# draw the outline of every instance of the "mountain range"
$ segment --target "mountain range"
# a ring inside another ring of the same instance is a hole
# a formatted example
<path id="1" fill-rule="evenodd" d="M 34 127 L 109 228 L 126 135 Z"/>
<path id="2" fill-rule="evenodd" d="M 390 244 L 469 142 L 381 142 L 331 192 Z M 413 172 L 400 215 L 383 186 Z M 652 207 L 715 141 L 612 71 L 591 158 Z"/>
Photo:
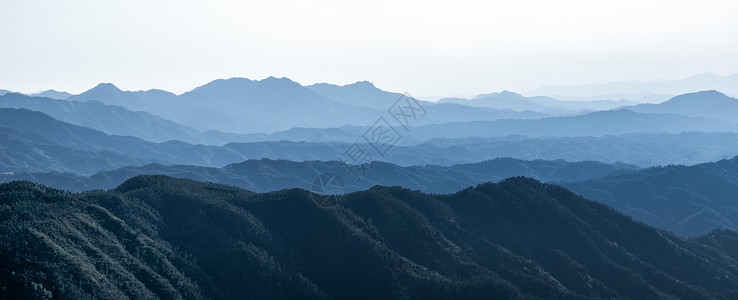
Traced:
<path id="1" fill-rule="evenodd" d="M 580 197 L 562 188 L 523 178 L 512 178 L 496 184 L 484 184 L 449 195 L 430 195 L 397 187 L 378 187 L 347 195 L 338 207 L 329 209 L 318 206 L 312 199 L 319 196 L 297 188 L 259 195 L 233 187 L 158 176 L 142 176 L 130 179 L 113 190 L 73 194 L 21 181 L 0 184 L 0 276 L 2 298 L 56 297 L 61 298 L 270 298 L 437 299 L 502 297 L 508 299 L 672 298 L 709 299 L 730 299 L 738 295 L 738 266 L 735 247 L 738 235 L 730 231 L 716 231 L 699 238 L 687 239 L 641 224 L 601 204 Z"/>
<path id="2" fill-rule="evenodd" d="M 429 193 L 453 193 L 467 187 L 486 182 L 496 181 L 515 176 L 525 176 L 548 182 L 567 181 L 577 181 L 602 177 L 623 171 L 638 170 L 636 166 L 624 164 L 607 164 L 590 161 L 581 162 L 551 161 L 538 160 L 529 161 L 507 158 L 500 158 L 477 163 L 446 166 L 429 165 L 421 166 L 401 166 L 377 161 L 369 166 L 348 166 L 339 161 L 307 161 L 299 162 L 267 159 L 251 160 L 230 164 L 220 168 L 186 165 L 172 165 L 152 164 L 141 166 L 130 166 L 108 171 L 102 171 L 90 176 L 83 176 L 60 172 L 34 173 L 24 172 L 11 175 L 0 176 L 0 183 L 16 180 L 27 180 L 43 184 L 50 187 L 77 192 L 96 189 L 111 189 L 128 179 L 139 175 L 160 174 L 169 176 L 231 185 L 257 192 L 267 192 L 290 188 L 301 188 L 310 189 L 314 180 L 321 174 L 337 174 L 344 181 L 347 192 L 365 190 L 377 185 L 391 186 L 396 185 Z"/>
<path id="3" fill-rule="evenodd" d="M 623 100 L 619 101 L 605 100 L 575 101 L 562 101 L 554 99 L 550 97 L 542 96 L 526 97 L 519 94 L 507 91 L 479 95 L 471 99 L 457 98 L 446 98 L 438 100 L 441 103 L 453 103 L 478 107 L 484 107 L 500 109 L 508 109 L 516 111 L 533 111 L 542 113 L 564 115 L 577 113 L 585 111 L 602 110 L 612 109 L 624 106 L 634 105 L 635 103 Z"/>
<path id="4" fill-rule="evenodd" d="M 49 89 L 38 93 L 32 94 L 29 96 L 40 97 L 44 97 L 59 100 L 64 100 L 72 96 L 72 94 L 62 91 L 57 91 L 53 89 Z"/>
<path id="5" fill-rule="evenodd" d="M 715 162 L 686 166 L 673 165 L 620 173 L 573 183 L 563 183 L 563 185 L 590 199 L 606 204 L 650 225 L 672 231 L 681 235 L 698 236 L 717 228 L 738 230 L 738 211 L 735 204 L 738 193 L 738 157 Z"/>
<path id="6" fill-rule="evenodd" d="M 710 73 L 706 73 L 678 80 L 659 80 L 646 82 L 635 80 L 624 81 L 601 84 L 594 84 L 563 86 L 547 86 L 525 93 L 529 95 L 545 95 L 560 99 L 595 100 L 619 100 L 623 99 L 636 100 L 640 102 L 661 102 L 677 95 L 699 91 L 716 90 L 723 92 L 733 97 L 738 97 L 738 74 L 720 76 Z"/>
<path id="7" fill-rule="evenodd" d="M 642 104 L 626 108 L 633 111 L 645 113 L 675 114 L 687 116 L 708 118 L 726 121 L 727 122 L 737 123 L 738 121 L 735 116 L 738 111 L 738 99 L 729 97 L 717 91 L 712 90 L 685 94 L 677 96 L 665 102 L 657 104 Z"/>
<path id="8" fill-rule="evenodd" d="M 0 108 L 0 146 L 3 150 L 0 161 L 0 172 L 67 172 L 79 174 L 93 174 L 103 169 L 112 170 L 127 166 L 138 166 L 153 163 L 195 165 L 217 167 L 250 159 L 268 158 L 297 161 L 316 160 L 335 160 L 353 146 L 351 142 L 326 142 L 343 135 L 345 140 L 357 142 L 360 148 L 371 149 L 359 132 L 322 130 L 293 131 L 294 135 L 269 135 L 276 140 L 288 140 L 307 136 L 320 142 L 293 142 L 285 141 L 269 142 L 230 143 L 222 146 L 196 145 L 178 141 L 154 143 L 136 137 L 110 135 L 85 127 L 64 123 L 42 113 L 21 109 Z M 550 137 L 530 138 L 518 136 L 487 138 L 437 139 L 411 146 L 396 145 L 383 156 L 374 153 L 373 160 L 385 161 L 404 166 L 433 164 L 446 165 L 477 162 L 502 157 L 509 157 L 528 160 L 542 159 L 547 160 L 565 159 L 571 161 L 593 160 L 608 163 L 627 163 L 644 167 L 673 163 L 690 164 L 712 161 L 738 155 L 734 142 L 738 137 L 737 133 L 683 133 L 679 134 L 637 134 L 597 137 Z"/>

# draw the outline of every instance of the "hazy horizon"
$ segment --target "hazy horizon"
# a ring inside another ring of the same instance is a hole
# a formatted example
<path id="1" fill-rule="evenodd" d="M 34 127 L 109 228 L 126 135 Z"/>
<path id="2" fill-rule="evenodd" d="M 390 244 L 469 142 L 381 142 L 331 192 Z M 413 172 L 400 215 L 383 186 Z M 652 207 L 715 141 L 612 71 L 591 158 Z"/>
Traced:
<path id="1" fill-rule="evenodd" d="M 738 31 L 738 20 L 731 15 L 738 7 L 738 3 L 730 1 L 685 2 L 659 1 L 644 3 L 637 1 L 594 3 L 588 1 L 492 3 L 462 2 L 451 5 L 439 2 L 376 2 L 359 7 L 338 1 L 324 1 L 310 4 L 293 1 L 236 3 L 224 1 L 203 3 L 191 2 L 154 2 L 140 1 L 117 3 L 37 1 L 0 4 L 0 37 L 4 42 L 0 55 L 4 71 L 0 76 L 0 88 L 31 93 L 53 88 L 77 94 L 101 82 L 110 82 L 124 90 L 164 89 L 179 94 L 217 78 L 243 77 L 248 78 L 287 77 L 304 85 L 325 82 L 342 85 L 364 80 L 390 91 L 409 91 L 422 98 L 466 96 L 505 90 L 523 93 L 548 85 L 574 85 L 633 80 L 675 80 L 709 72 L 720 75 L 738 74 L 738 40 L 727 38 Z"/>

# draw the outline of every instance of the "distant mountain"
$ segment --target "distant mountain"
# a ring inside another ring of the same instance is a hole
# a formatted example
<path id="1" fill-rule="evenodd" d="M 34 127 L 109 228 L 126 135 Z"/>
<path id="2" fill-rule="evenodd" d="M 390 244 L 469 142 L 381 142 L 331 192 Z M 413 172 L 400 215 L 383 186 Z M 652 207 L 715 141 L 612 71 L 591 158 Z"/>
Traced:
<path id="1" fill-rule="evenodd" d="M 105 104 L 123 107 L 133 110 L 162 110 L 168 108 L 174 110 L 178 108 L 174 105 L 177 104 L 176 95 L 172 93 L 160 90 L 138 91 L 123 91 L 111 83 L 101 83 L 96 86 L 78 95 L 74 95 L 66 99 L 73 101 L 87 101 L 94 100 Z"/>
<path id="2" fill-rule="evenodd" d="M 643 104 L 635 106 L 627 107 L 627 109 L 639 112 L 648 113 L 666 113 L 697 117 L 710 118 L 736 123 L 738 122 L 738 99 L 732 98 L 713 90 L 686 94 L 674 97 L 667 101 L 659 104 Z"/>
<path id="3" fill-rule="evenodd" d="M 563 114 L 572 113 L 575 111 L 566 110 L 559 107 L 554 107 L 548 106 L 516 93 L 506 91 L 502 91 L 504 92 L 479 95 L 472 99 L 454 98 L 447 98 L 439 100 L 440 103 L 452 103 L 472 106 L 477 107 L 484 107 L 498 109 L 507 109 L 515 111 L 533 111 L 541 113 L 556 114 Z M 557 100 L 549 99 L 554 102 Z"/>
<path id="4" fill-rule="evenodd" d="M 632 100 L 632 98 L 623 98 L 627 94 L 635 95 L 646 93 L 665 95 L 678 95 L 682 94 L 708 90 L 717 90 L 727 94 L 733 97 L 738 97 L 738 74 L 723 76 L 718 76 L 711 73 L 706 73 L 675 81 L 663 80 L 644 82 L 635 80 L 616 82 L 604 84 L 596 84 L 565 86 L 550 86 L 537 89 L 525 94 L 536 95 L 555 95 L 568 96 L 589 97 L 597 95 L 619 95 L 615 98 L 608 99 L 627 99 Z"/>
<path id="5" fill-rule="evenodd" d="M 623 164 L 607 164 L 596 162 L 536 161 L 528 161 L 506 158 L 501 158 L 478 163 L 453 165 L 447 167 L 430 165 L 404 167 L 382 162 L 377 162 L 362 171 L 360 167 L 353 167 L 356 173 L 352 176 L 347 166 L 337 161 L 311 161 L 299 162 L 266 159 L 245 161 L 218 168 L 183 165 L 169 165 L 153 164 L 142 166 L 131 166 L 109 171 L 102 171 L 88 177 L 59 172 L 41 173 L 19 173 L 0 177 L 0 183 L 15 180 L 27 180 L 56 188 L 74 191 L 82 191 L 96 189 L 110 189 L 133 177 L 140 175 L 159 174 L 182 178 L 226 184 L 240 187 L 251 191 L 262 192 L 274 191 L 289 188 L 301 188 L 310 189 L 315 178 L 322 174 L 336 174 L 344 180 L 348 192 L 364 190 L 376 185 L 399 186 L 430 193 L 453 193 L 470 186 L 486 182 L 496 181 L 515 176 L 533 177 L 542 181 L 574 181 L 601 177 L 623 171 L 639 169 L 635 166 Z"/>
<path id="6" fill-rule="evenodd" d="M 37 93 L 29 95 L 35 97 L 44 97 L 59 100 L 63 100 L 68 98 L 73 95 L 71 94 L 66 92 L 53 90 L 54 89 L 51 89 Z"/>
<path id="7" fill-rule="evenodd" d="M 623 173 L 576 183 L 564 183 L 565 186 L 586 197 L 611 206 L 652 226 L 667 229 L 682 235 L 693 236 L 702 235 L 715 228 L 738 229 L 738 209 L 736 209 L 736 195 L 738 195 L 738 157 L 732 159 L 690 166 L 673 166 L 659 167 Z"/>
<path id="8" fill-rule="evenodd" d="M 462 158 L 479 161 L 496 157 L 512 157 L 525 160 L 534 160 L 538 159 L 549 160 L 562 159 L 572 161 L 588 160 L 609 163 L 624 162 L 644 167 L 674 164 L 684 164 L 688 165 L 713 161 L 738 156 L 738 148 L 735 141 L 738 141 L 738 133 L 712 133 L 691 132 L 676 134 L 646 134 L 640 133 L 615 136 L 591 137 L 548 137 L 532 138 L 521 136 L 482 138 L 446 139 L 435 139 L 413 147 L 420 153 L 448 154 L 446 156 L 434 155 L 433 160 L 439 162 Z M 463 161 L 455 160 L 458 164 Z M 388 158 L 392 158 L 393 151 Z"/>
<path id="9" fill-rule="evenodd" d="M 56 120 L 45 114 L 24 109 L 0 108 L 0 128 L 13 129 L 7 132 L 8 139 L 23 139 L 30 135 L 38 138 L 27 140 L 36 148 L 55 146 L 48 151 L 42 152 L 44 157 L 54 160 L 62 160 L 61 156 L 65 156 L 67 152 L 109 152 L 126 158 L 136 164 L 156 162 L 170 164 L 188 164 L 212 166 L 222 166 L 229 163 L 238 162 L 251 158 L 316 159 L 335 159 L 337 154 L 345 150 L 348 145 L 321 145 L 302 143 L 230 144 L 223 146 L 194 145 L 179 141 L 171 141 L 163 143 L 154 143 L 135 137 L 110 135 L 85 127 L 70 124 Z M 89 174 L 91 170 L 87 167 L 77 169 L 72 165 L 66 165 L 62 168 L 54 164 L 48 164 L 41 170 L 30 168 L 25 171 L 65 171 L 77 173 Z M 16 170 L 23 170 L 24 161 L 20 160 L 8 165 Z M 108 169 L 107 165 L 103 164 L 93 170 Z M 0 152 L 0 159 L 6 159 L 5 152 Z M 116 168 L 123 165 L 115 165 Z"/>
<path id="10" fill-rule="evenodd" d="M 10 93 L 12 93 L 11 91 L 0 89 L 0 96 Z"/>
<path id="11" fill-rule="evenodd" d="M 274 129 L 284 129 L 294 127 L 328 127 L 349 124 L 363 125 L 372 123 L 381 113 L 373 109 L 358 107 L 334 101 L 322 96 L 303 86 L 289 79 L 270 77 L 263 80 L 255 81 L 242 78 L 234 78 L 226 80 L 217 80 L 195 89 L 181 96 L 190 105 L 202 105 L 206 102 L 209 107 L 220 107 L 241 119 L 270 125 Z"/>
<path id="12" fill-rule="evenodd" d="M 132 92 L 125 92 L 110 84 L 101 84 L 90 90 L 79 95 L 68 98 L 68 100 L 85 101 L 96 100 L 107 104 L 121 106 L 134 111 L 143 110 L 176 122 L 194 127 L 200 130 L 216 130 L 245 133 L 268 132 L 302 126 L 319 127 L 339 126 L 345 124 L 370 124 L 380 113 L 368 108 L 362 108 L 332 101 L 286 78 L 280 79 L 271 77 L 260 81 L 254 81 L 242 78 L 234 78 L 226 80 L 216 80 L 179 96 L 163 91 L 155 90 Z"/>
<path id="13" fill-rule="evenodd" d="M 0 185 L 0 265 L 1 297 L 17 299 L 48 297 L 67 298 L 164 298 L 375 299 L 421 299 L 484 298 L 529 299 L 649 298 L 728 299 L 738 295 L 738 265 L 733 247 L 738 234 L 731 231 L 716 231 L 698 239 L 684 239 L 639 223 L 603 205 L 578 197 L 565 189 L 524 178 L 514 178 L 495 184 L 485 184 L 450 195 L 431 195 L 400 188 L 377 187 L 345 196 L 339 207 L 330 210 L 316 205 L 308 191 L 295 189 L 257 195 L 234 187 L 156 176 L 133 177 L 114 190 L 72 194 L 20 181 Z"/>
<path id="14" fill-rule="evenodd" d="M 508 120 L 465 122 L 427 125 L 417 127 L 412 129 L 403 142 L 421 142 L 436 138 L 492 137 L 498 136 L 521 135 L 531 137 L 565 137 L 618 135 L 636 133 L 677 133 L 698 131 L 703 132 L 738 132 L 738 126 L 730 123 L 717 120 L 668 114 L 648 114 L 638 113 L 628 110 L 620 110 L 595 112 L 571 117 L 556 117 L 528 120 Z"/>
<path id="15" fill-rule="evenodd" d="M 374 86 L 371 82 L 365 81 L 360 81 L 355 83 L 342 86 L 325 83 L 320 83 L 308 86 L 309 89 L 327 98 L 337 102 L 358 106 L 368 107 L 383 110 L 387 109 L 403 96 L 403 94 L 384 91 Z M 430 103 L 424 101 L 423 105 Z"/>
<path id="16" fill-rule="evenodd" d="M 445 98 L 438 101 L 442 103 L 453 103 L 481 107 L 500 109 L 507 109 L 515 111 L 531 111 L 549 114 L 572 114 L 578 112 L 611 109 L 633 104 L 632 102 L 622 101 L 596 100 L 598 101 L 560 101 L 546 96 L 526 97 L 519 94 L 507 91 L 501 91 L 503 92 L 478 95 L 472 99 L 454 98 Z"/>
<path id="17" fill-rule="evenodd" d="M 125 92 L 110 84 L 101 84 L 90 90 L 67 99 L 71 101 L 98 101 L 109 105 L 120 106 L 133 111 L 144 111 L 202 131 L 213 130 L 244 133 L 269 133 L 297 127 L 321 128 L 348 125 L 371 125 L 381 117 L 389 117 L 387 110 L 401 98 L 402 94 L 383 91 L 367 81 L 343 86 L 318 84 L 305 87 L 289 79 L 269 77 L 258 81 L 241 78 L 214 81 L 178 96 L 167 92 L 155 90 L 131 92 Z M 415 125 L 432 124 L 463 121 L 489 121 L 503 119 L 534 119 L 551 115 L 539 112 L 504 109 L 480 108 L 456 104 L 427 102 L 415 99 L 427 111 L 422 118 L 416 120 Z"/>
<path id="18" fill-rule="evenodd" d="M 42 112 L 56 119 L 68 123 L 92 128 L 111 135 L 125 135 L 136 136 L 149 141 L 160 142 L 171 140 L 179 140 L 188 142 L 209 144 L 216 143 L 225 143 L 225 140 L 219 140 L 218 134 L 206 134 L 192 128 L 172 122 L 146 112 L 140 111 L 135 112 L 118 106 L 106 105 L 96 101 L 79 102 L 75 101 L 61 101 L 40 97 L 30 97 L 19 94 L 8 94 L 0 97 L 0 107 L 21 108 Z M 230 135 L 230 142 L 239 141 L 239 137 L 235 135 Z"/>
<path id="19" fill-rule="evenodd" d="M 546 95 L 559 100 L 583 103 L 592 102 L 599 102 L 601 101 L 606 102 L 627 102 L 619 106 L 633 105 L 640 103 L 660 103 L 674 97 L 674 95 L 668 94 L 656 94 L 649 92 L 639 92 L 635 93 L 619 93 L 597 94 L 583 96 L 571 95 Z"/>
<path id="20" fill-rule="evenodd" d="M 32 148 L 45 150 L 34 151 L 50 161 L 64 162 L 68 153 L 92 152 L 111 153 L 110 158 L 116 161 L 127 161 L 134 165 L 150 163 L 196 165 L 218 167 L 250 159 L 270 158 L 295 161 L 318 160 L 335 160 L 357 141 L 358 146 L 371 151 L 371 146 L 362 137 L 362 128 L 352 129 L 294 130 L 288 134 L 261 136 L 261 139 L 285 140 L 303 138 L 310 140 L 331 140 L 339 136 L 349 142 L 308 142 L 272 141 L 241 143 L 231 143 L 221 146 L 195 145 L 178 141 L 155 143 L 128 136 L 111 136 L 99 131 L 58 121 L 42 113 L 21 109 L 0 108 L 0 128 L 13 129 L 5 133 L 7 141 L 22 140 Z M 510 157 L 528 160 L 542 159 L 547 160 L 565 159 L 571 161 L 594 160 L 609 163 L 623 162 L 643 166 L 676 163 L 690 164 L 717 160 L 738 155 L 738 150 L 733 141 L 738 140 L 738 133 L 686 133 L 682 134 L 637 134 L 621 136 L 587 137 L 572 138 L 556 137 L 529 138 L 518 136 L 485 138 L 441 139 L 410 146 L 396 145 L 383 156 L 374 153 L 372 160 L 385 161 L 403 166 L 432 164 L 439 165 L 448 165 L 477 162 L 501 157 Z M 45 172 L 54 171 L 90 174 L 102 169 L 108 170 L 121 167 L 126 163 L 104 163 L 87 165 L 71 163 L 29 163 L 23 159 L 25 150 L 20 150 L 17 155 L 0 151 L 0 166 L 15 172 Z M 413 130 L 406 137 L 418 133 L 421 138 L 420 131 Z M 28 158 L 39 162 L 46 161 Z"/>
<path id="21" fill-rule="evenodd" d="M 501 119 L 490 121 L 467 121 L 436 124 L 420 124 L 402 133 L 397 144 L 408 146 L 416 145 L 432 139 L 442 138 L 453 139 L 476 137 L 486 138 L 519 135 L 530 137 L 574 137 L 591 136 L 596 137 L 640 133 L 723 132 L 738 132 L 738 125 L 735 123 L 712 119 L 669 114 L 652 114 L 638 113 L 624 109 L 609 111 L 599 111 L 575 116 L 522 119 Z M 346 125 L 339 128 L 295 128 L 270 134 L 264 139 L 273 140 L 305 141 L 312 142 L 354 142 L 367 131 L 367 126 L 358 126 Z M 341 134 L 327 134 L 327 131 Z M 389 125 L 401 127 L 397 123 Z"/>
<path id="22" fill-rule="evenodd" d="M 5 178 L 19 172 L 46 172 L 50 171 L 92 174 L 104 169 L 116 169 L 124 166 L 148 164 L 157 160 L 135 158 L 117 152 L 101 150 L 81 150 L 65 147 L 36 134 L 20 132 L 16 130 L 0 126 L 0 177 Z"/>
<path id="23" fill-rule="evenodd" d="M 502 119 L 534 119 L 546 117 L 551 115 L 530 110 L 517 111 L 513 109 L 501 108 L 476 107 L 467 103 L 436 103 L 415 99 L 428 112 L 425 116 L 412 122 L 416 125 L 434 124 L 464 121 L 490 121 Z M 371 82 L 362 81 L 352 84 L 341 86 L 323 83 L 306 86 L 315 92 L 335 101 L 352 105 L 369 107 L 385 111 L 402 98 L 403 94 L 384 91 L 376 87 Z"/>

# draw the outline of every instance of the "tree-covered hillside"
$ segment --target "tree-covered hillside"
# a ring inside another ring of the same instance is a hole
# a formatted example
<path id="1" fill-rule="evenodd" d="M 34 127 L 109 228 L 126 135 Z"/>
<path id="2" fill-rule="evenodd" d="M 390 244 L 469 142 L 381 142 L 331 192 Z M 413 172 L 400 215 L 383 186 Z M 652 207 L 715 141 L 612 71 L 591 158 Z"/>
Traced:
<path id="1" fill-rule="evenodd" d="M 20 181 L 0 185 L 0 277 L 2 298 L 218 298 L 306 298 L 369 299 L 530 298 L 555 299 L 618 298 L 734 298 L 738 296 L 738 257 L 734 247 L 738 234 L 722 230 L 697 239 L 683 239 L 644 225 L 605 206 L 579 197 L 563 188 L 524 178 L 512 178 L 495 184 L 487 183 L 449 195 L 433 195 L 396 187 L 378 187 L 346 195 L 339 206 L 325 209 L 312 201 L 317 196 L 299 188 L 259 194 L 228 186 L 160 176 L 136 176 L 112 190 L 70 193 Z"/>

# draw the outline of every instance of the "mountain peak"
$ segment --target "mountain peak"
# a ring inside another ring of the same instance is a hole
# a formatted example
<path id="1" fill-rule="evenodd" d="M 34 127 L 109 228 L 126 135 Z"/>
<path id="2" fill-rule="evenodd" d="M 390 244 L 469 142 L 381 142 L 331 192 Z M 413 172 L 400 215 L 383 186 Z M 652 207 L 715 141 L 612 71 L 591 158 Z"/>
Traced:
<path id="1" fill-rule="evenodd" d="M 354 83 L 346 85 L 347 86 L 351 86 L 367 88 L 376 88 L 376 86 L 372 83 L 368 81 L 358 81 Z"/>
<path id="2" fill-rule="evenodd" d="M 733 102 L 737 100 L 732 98 L 718 91 L 714 90 L 706 90 L 708 91 L 703 91 L 685 94 L 674 97 L 667 101 L 661 104 L 667 105 L 676 103 L 685 104 L 700 104 L 709 103 L 717 101 L 726 101 Z"/>
<path id="3" fill-rule="evenodd" d="M 118 92 L 122 92 L 122 90 L 121 90 L 113 84 L 111 83 L 100 83 L 90 90 L 90 91 L 94 90 L 95 91 L 105 91 Z"/>
<path id="4" fill-rule="evenodd" d="M 60 91 L 58 91 L 53 89 L 49 89 L 35 94 L 31 94 L 30 96 L 41 97 L 45 97 L 54 99 L 63 100 L 73 95 L 66 92 Z"/>
<path id="5" fill-rule="evenodd" d="M 495 97 L 512 98 L 510 97 L 518 98 L 522 98 L 522 95 L 521 95 L 517 93 L 506 90 L 502 90 L 504 91 L 485 94 L 481 94 L 473 98 L 472 100 L 473 100 L 484 98 Z"/>

